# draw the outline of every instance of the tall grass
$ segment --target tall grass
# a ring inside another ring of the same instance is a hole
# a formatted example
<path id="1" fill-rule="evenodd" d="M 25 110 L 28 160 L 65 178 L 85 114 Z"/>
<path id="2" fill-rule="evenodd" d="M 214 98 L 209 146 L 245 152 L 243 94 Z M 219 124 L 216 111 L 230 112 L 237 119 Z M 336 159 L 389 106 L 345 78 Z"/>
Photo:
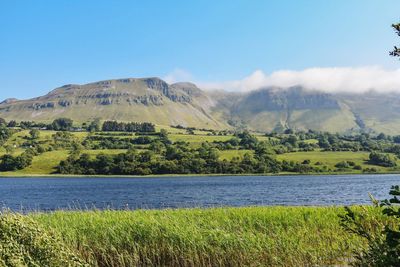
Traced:
<path id="1" fill-rule="evenodd" d="M 365 246 L 362 240 L 345 232 L 340 226 L 338 215 L 343 214 L 345 209 L 338 207 L 250 207 L 244 208 L 183 209 L 173 210 L 104 211 L 85 211 L 42 213 L 30 215 L 45 228 L 51 229 L 60 234 L 65 243 L 92 266 L 315 266 L 340 264 L 351 258 L 351 252 Z"/>

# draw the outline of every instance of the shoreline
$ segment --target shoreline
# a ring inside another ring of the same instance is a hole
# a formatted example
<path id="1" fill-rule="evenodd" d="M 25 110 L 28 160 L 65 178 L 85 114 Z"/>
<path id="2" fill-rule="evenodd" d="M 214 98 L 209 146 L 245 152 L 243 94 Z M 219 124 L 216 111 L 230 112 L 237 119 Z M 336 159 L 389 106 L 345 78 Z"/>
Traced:
<path id="1" fill-rule="evenodd" d="M 144 175 L 97 175 L 63 174 L 0 174 L 0 179 L 5 178 L 177 178 L 200 177 L 229 177 L 242 176 L 249 177 L 254 176 L 258 177 L 265 176 L 263 177 L 284 176 L 333 176 L 348 175 L 352 176 L 359 175 L 399 175 L 400 171 L 396 171 L 392 172 L 363 173 L 348 172 L 324 173 L 271 173 L 261 174 L 257 173 L 243 174 L 166 174 Z"/>

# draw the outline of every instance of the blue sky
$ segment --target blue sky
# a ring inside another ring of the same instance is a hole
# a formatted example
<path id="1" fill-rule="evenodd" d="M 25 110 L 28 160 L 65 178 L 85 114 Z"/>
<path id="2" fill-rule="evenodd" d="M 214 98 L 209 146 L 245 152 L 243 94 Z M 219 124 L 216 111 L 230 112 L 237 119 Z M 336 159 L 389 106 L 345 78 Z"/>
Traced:
<path id="1" fill-rule="evenodd" d="M 207 83 L 242 79 L 257 70 L 267 74 L 279 70 L 292 70 L 299 71 L 309 68 L 379 66 L 387 70 L 399 69 L 400 63 L 387 55 L 393 45 L 400 43 L 389 24 L 400 21 L 400 0 L 340 0 L 268 1 L 246 0 L 150 1 L 126 1 L 74 0 L 44 1 L 0 0 L 0 99 L 15 97 L 22 99 L 41 95 L 58 86 L 69 83 L 82 83 L 111 78 L 156 76 L 174 79 L 190 79 Z"/>

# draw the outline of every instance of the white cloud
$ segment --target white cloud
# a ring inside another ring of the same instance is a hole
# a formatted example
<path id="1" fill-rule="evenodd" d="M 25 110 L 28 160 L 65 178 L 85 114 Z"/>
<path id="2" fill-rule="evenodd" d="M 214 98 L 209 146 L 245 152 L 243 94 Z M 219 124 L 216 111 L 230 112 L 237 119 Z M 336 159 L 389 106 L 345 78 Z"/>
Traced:
<path id="1" fill-rule="evenodd" d="M 191 73 L 185 70 L 178 68 L 177 68 L 170 72 L 162 79 L 169 83 L 182 82 L 192 81 L 193 79 L 193 77 Z"/>
<path id="2" fill-rule="evenodd" d="M 311 68 L 299 71 L 285 70 L 278 71 L 267 74 L 260 70 L 255 71 L 250 75 L 242 79 L 238 80 L 218 82 L 197 82 L 198 86 L 205 89 L 221 89 L 229 91 L 248 91 L 270 86 L 274 86 L 286 88 L 292 86 L 300 85 L 308 89 L 314 89 L 329 92 L 355 92 L 360 93 L 372 90 L 380 92 L 400 92 L 400 69 L 394 70 L 386 70 L 380 67 L 374 66 L 369 66 L 365 67 L 343 67 L 321 68 Z"/>

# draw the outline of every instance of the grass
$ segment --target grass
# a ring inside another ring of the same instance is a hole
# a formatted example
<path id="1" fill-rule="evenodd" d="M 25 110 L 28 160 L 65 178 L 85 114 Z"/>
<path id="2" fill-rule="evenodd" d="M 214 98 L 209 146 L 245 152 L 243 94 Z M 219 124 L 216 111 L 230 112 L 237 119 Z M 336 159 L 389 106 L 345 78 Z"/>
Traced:
<path id="1" fill-rule="evenodd" d="M 380 171 L 386 171 L 389 169 L 382 167 L 368 164 L 369 152 L 353 152 L 347 151 L 343 152 L 313 151 L 308 152 L 296 152 L 277 155 L 277 159 L 290 161 L 301 162 L 308 159 L 312 162 L 309 164 L 313 165 L 318 162 L 319 162 L 331 169 L 335 169 L 335 164 L 341 161 L 352 161 L 359 165 L 363 168 L 369 168 L 373 167 Z"/>
<path id="2" fill-rule="evenodd" d="M 169 138 L 172 142 L 181 141 L 188 142 L 194 147 L 198 147 L 204 142 L 222 141 L 226 141 L 232 138 L 232 136 L 225 136 L 203 135 L 199 135 L 179 134 L 169 134 Z"/>
<path id="3" fill-rule="evenodd" d="M 31 165 L 24 169 L 12 172 L 3 172 L 2 175 L 30 175 L 53 174 L 56 170 L 56 166 L 63 160 L 67 159 L 69 152 L 66 150 L 57 150 L 55 151 L 45 152 L 39 155 L 34 157 Z M 82 153 L 86 153 L 93 156 L 97 155 L 101 153 L 109 154 L 113 155 L 126 152 L 126 150 L 120 149 L 113 150 L 83 150 Z"/>
<path id="4" fill-rule="evenodd" d="M 59 164 L 60 161 L 66 159 L 68 156 L 68 151 L 62 150 L 64 151 L 54 151 L 46 152 L 34 157 L 31 165 L 24 169 L 13 172 L 4 172 L 5 175 L 18 174 L 24 175 L 29 174 L 51 174 L 55 172 L 56 171 L 55 167 Z"/>
<path id="5" fill-rule="evenodd" d="M 344 208 L 336 207 L 249 207 L 243 208 L 182 209 L 172 210 L 103 211 L 59 211 L 52 213 L 39 213 L 29 215 L 43 227 L 60 234 L 65 244 L 93 266 L 315 266 L 340 264 L 351 257 L 351 251 L 365 246 L 361 240 L 350 235 L 341 229 L 338 215 L 344 212 Z"/>

